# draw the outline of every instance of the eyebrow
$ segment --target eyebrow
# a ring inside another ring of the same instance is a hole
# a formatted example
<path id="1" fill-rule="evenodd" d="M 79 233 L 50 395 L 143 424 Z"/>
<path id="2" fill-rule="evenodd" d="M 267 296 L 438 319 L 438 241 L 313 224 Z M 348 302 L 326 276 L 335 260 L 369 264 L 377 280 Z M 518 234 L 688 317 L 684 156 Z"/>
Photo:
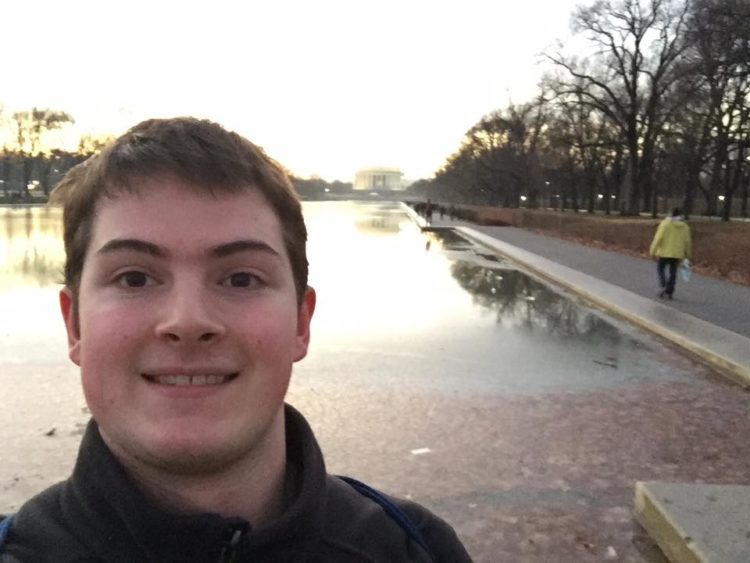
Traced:
<path id="1" fill-rule="evenodd" d="M 239 240 L 213 247 L 209 250 L 209 254 L 218 257 L 225 257 L 234 254 L 248 251 L 257 252 L 264 252 L 278 257 L 280 254 L 272 247 L 264 241 L 252 239 L 246 240 Z"/>
<path id="2" fill-rule="evenodd" d="M 126 250 L 147 254 L 156 257 L 167 257 L 170 253 L 162 247 L 153 243 L 139 239 L 129 238 L 120 238 L 110 240 L 97 251 L 97 254 L 108 254 L 114 252 Z M 212 247 L 207 252 L 208 255 L 220 258 L 247 251 L 258 252 L 264 252 L 277 257 L 281 255 L 272 247 L 264 241 L 252 239 L 234 241 Z"/>
<path id="3" fill-rule="evenodd" d="M 134 251 L 147 254 L 156 257 L 163 257 L 168 254 L 163 248 L 155 244 L 140 239 L 125 238 L 121 239 L 113 239 L 104 244 L 97 252 L 97 254 L 107 254 L 119 251 L 126 250 Z"/>

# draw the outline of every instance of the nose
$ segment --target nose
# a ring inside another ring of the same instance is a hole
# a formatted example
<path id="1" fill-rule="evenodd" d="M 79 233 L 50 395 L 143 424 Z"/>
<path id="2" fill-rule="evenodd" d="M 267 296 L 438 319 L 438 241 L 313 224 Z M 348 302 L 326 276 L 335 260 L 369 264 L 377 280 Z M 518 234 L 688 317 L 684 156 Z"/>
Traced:
<path id="1" fill-rule="evenodd" d="M 212 305 L 209 297 L 204 290 L 189 284 L 177 284 L 170 289 L 168 297 L 165 301 L 164 308 L 156 327 L 156 334 L 161 339 L 174 344 L 189 344 L 208 343 L 218 340 L 224 335 L 226 328 L 217 311 Z"/>

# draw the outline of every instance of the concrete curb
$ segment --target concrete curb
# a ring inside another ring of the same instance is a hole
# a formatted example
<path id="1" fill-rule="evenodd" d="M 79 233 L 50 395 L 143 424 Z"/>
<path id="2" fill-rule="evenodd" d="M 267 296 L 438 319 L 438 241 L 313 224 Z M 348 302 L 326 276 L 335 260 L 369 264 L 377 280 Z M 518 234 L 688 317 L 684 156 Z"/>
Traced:
<path id="1" fill-rule="evenodd" d="M 670 516 L 663 508 L 663 504 L 657 500 L 648 488 L 648 484 L 643 482 L 636 482 L 635 489 L 635 512 L 636 518 L 670 561 L 684 563 L 700 563 L 706 560 L 702 553 L 696 553 L 694 546 L 689 545 L 689 537 Z"/>
<path id="2" fill-rule="evenodd" d="M 750 548 L 750 527 L 747 522 L 750 515 L 750 487 L 739 485 L 722 485 L 646 482 L 637 482 L 635 488 L 635 514 L 637 519 L 659 546 L 669 560 L 675 563 L 746 563 Z"/>
<path id="3" fill-rule="evenodd" d="M 510 258 L 540 277 L 569 289 L 591 303 L 674 343 L 714 367 L 722 374 L 744 387 L 750 387 L 750 340 L 740 335 L 678 311 L 664 304 L 648 299 L 629 291 L 508 244 L 469 227 L 457 226 L 455 230 L 471 240 Z"/>

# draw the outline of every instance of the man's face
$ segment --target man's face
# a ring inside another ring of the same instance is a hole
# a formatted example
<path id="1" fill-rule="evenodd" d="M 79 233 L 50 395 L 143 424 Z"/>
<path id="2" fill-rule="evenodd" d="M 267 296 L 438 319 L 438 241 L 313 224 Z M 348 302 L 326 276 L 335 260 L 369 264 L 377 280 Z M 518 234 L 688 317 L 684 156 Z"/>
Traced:
<path id="1" fill-rule="evenodd" d="M 299 308 L 292 273 L 277 216 L 259 191 L 213 196 L 202 194 L 174 179 L 143 181 L 137 194 L 126 193 L 100 201 L 79 287 L 76 328 L 71 291 L 64 289 L 60 299 L 68 333 L 70 359 L 80 366 L 85 398 L 108 446 L 123 460 L 183 473 L 212 472 L 251 456 L 266 445 L 270 436 L 283 435 L 281 410 L 293 363 L 305 356 L 309 340 L 309 325 L 315 302 L 314 291 L 308 290 Z"/>

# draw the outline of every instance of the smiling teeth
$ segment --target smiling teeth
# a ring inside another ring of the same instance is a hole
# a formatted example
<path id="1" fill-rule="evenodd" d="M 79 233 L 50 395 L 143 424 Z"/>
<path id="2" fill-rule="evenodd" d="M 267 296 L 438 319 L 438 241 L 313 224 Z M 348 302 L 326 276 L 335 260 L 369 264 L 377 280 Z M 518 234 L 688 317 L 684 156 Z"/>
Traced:
<path id="1" fill-rule="evenodd" d="M 198 375 L 194 376 L 182 375 L 165 375 L 163 376 L 157 376 L 153 378 L 155 383 L 164 385 L 181 386 L 194 386 L 217 385 L 223 383 L 229 379 L 229 376 L 211 375 Z"/>

